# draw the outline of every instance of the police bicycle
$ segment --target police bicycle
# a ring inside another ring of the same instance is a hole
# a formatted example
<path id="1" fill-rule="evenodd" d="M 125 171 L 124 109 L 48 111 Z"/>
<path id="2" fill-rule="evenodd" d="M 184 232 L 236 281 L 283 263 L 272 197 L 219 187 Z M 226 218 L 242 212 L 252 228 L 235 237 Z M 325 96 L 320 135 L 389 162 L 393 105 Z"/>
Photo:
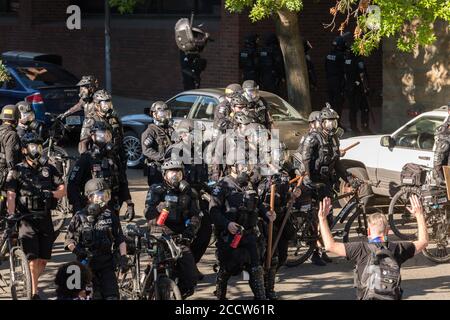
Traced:
<path id="1" fill-rule="evenodd" d="M 6 254 L 9 253 L 9 276 L 5 276 L 0 273 L 0 289 L 4 292 L 6 292 L 5 287 L 9 287 L 13 300 L 30 300 L 32 296 L 32 282 L 31 273 L 27 258 L 21 246 L 20 240 L 18 239 L 17 226 L 21 220 L 27 217 L 35 216 L 35 214 L 26 214 L 18 216 L 6 217 L 2 218 L 0 223 L 7 225 L 0 241 L 0 263 L 6 260 Z"/>
<path id="2" fill-rule="evenodd" d="M 318 199 L 319 190 L 325 186 L 323 183 L 313 183 L 313 192 L 315 196 L 296 205 L 297 208 L 292 211 L 292 226 L 295 230 L 295 236 L 289 241 L 288 252 L 288 256 L 285 264 L 289 267 L 298 266 L 307 260 L 312 254 L 317 247 L 317 242 L 321 240 L 318 228 L 318 219 L 317 215 L 319 204 L 315 199 Z M 363 201 L 372 195 L 360 197 L 359 192 L 360 187 L 367 184 L 371 185 L 371 182 L 358 180 L 358 186 L 351 191 L 335 197 L 334 196 L 333 203 L 343 199 L 349 199 L 330 224 L 330 228 L 334 237 L 340 237 L 344 243 L 351 241 L 362 241 L 367 239 L 367 232 L 368 228 L 367 219 L 367 214 L 372 213 L 368 210 L 378 210 L 374 208 L 364 210 L 364 205 Z"/>
<path id="3" fill-rule="evenodd" d="M 415 240 L 417 237 L 417 232 L 418 228 L 416 219 L 407 209 L 411 195 L 417 195 L 421 200 L 423 207 L 429 235 L 429 246 L 423 250 L 424 256 L 430 260 L 437 263 L 445 263 L 450 261 L 450 249 L 449 245 L 450 225 L 450 205 L 445 187 L 436 186 L 433 179 L 433 168 L 422 166 L 418 166 L 422 169 L 425 176 L 421 183 L 403 178 L 401 186 L 397 193 L 393 196 L 389 206 L 389 213 L 388 215 L 390 227 L 394 234 L 403 240 Z"/>
<path id="4" fill-rule="evenodd" d="M 62 174 L 64 182 L 66 182 L 71 168 L 72 162 L 76 160 L 76 157 L 69 156 L 68 152 L 65 149 L 58 145 L 63 138 L 65 137 L 66 133 L 71 131 L 71 128 L 63 122 L 59 115 L 50 113 L 44 113 L 50 118 L 52 123 L 48 131 L 49 135 L 43 144 L 44 149 L 43 153 L 58 170 Z M 65 196 L 59 200 L 56 208 L 52 212 L 52 219 L 55 232 L 58 234 L 71 214 L 71 208 L 67 196 Z"/>
<path id="5" fill-rule="evenodd" d="M 147 231 L 143 231 L 133 224 L 128 224 L 124 231 L 127 238 L 127 246 L 128 254 L 132 255 L 132 259 L 129 270 L 123 274 L 119 272 L 117 277 L 121 299 L 142 300 L 182 300 L 182 295 L 176 283 L 174 271 L 177 260 L 182 256 L 182 249 L 176 244 L 180 237 L 174 236 L 162 235 L 158 237 L 152 235 Z M 141 270 L 141 257 L 144 253 L 151 257 L 151 262 L 146 266 L 145 270 Z"/>

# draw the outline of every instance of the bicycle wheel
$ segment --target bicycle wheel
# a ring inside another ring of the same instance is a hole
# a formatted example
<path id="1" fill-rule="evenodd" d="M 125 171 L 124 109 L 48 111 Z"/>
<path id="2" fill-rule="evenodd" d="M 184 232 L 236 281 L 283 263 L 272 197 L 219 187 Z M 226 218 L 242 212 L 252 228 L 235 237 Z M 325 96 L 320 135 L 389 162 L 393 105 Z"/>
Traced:
<path id="1" fill-rule="evenodd" d="M 158 293 L 157 298 L 159 300 L 182 300 L 182 296 L 180 291 L 178 287 L 175 282 L 167 277 L 161 277 L 156 281 L 155 286 L 155 288 Z"/>
<path id="2" fill-rule="evenodd" d="M 449 245 L 448 236 L 450 232 L 450 226 L 449 222 L 450 216 L 450 211 L 448 207 L 444 209 L 436 209 L 427 214 L 427 222 L 429 233 L 429 243 L 426 249 L 423 250 L 423 255 L 430 260 L 437 263 L 445 263 L 450 261 L 450 250 Z"/>
<path id="3" fill-rule="evenodd" d="M 134 283 L 136 275 L 136 271 L 134 266 L 130 269 L 126 273 L 122 274 L 119 272 L 117 272 L 117 280 L 119 289 L 120 299 L 123 300 L 138 300 L 139 298 L 136 293 L 134 289 Z"/>
<path id="4" fill-rule="evenodd" d="M 307 215 L 312 213 L 302 213 L 295 218 L 295 225 L 294 227 L 298 230 L 294 238 L 295 239 L 290 240 L 288 246 L 288 253 L 287 258 L 285 264 L 288 267 L 294 267 L 299 265 L 303 263 L 311 256 L 313 252 L 315 247 L 315 243 L 318 239 L 317 231 L 317 227 L 314 226 L 314 220 L 309 219 Z"/>
<path id="5" fill-rule="evenodd" d="M 409 202 L 409 197 L 414 194 L 420 197 L 420 189 L 413 187 L 402 187 L 393 197 L 390 203 L 389 208 L 388 218 L 391 230 L 393 231 L 396 236 L 403 240 L 414 240 L 417 236 L 417 223 L 415 218 L 406 208 Z"/>
<path id="6" fill-rule="evenodd" d="M 14 300 L 30 300 L 32 296 L 32 283 L 31 274 L 29 266 L 28 261 L 25 254 L 21 248 L 15 247 L 12 251 L 12 255 L 10 259 L 12 262 L 10 266 L 10 286 L 12 298 Z"/>

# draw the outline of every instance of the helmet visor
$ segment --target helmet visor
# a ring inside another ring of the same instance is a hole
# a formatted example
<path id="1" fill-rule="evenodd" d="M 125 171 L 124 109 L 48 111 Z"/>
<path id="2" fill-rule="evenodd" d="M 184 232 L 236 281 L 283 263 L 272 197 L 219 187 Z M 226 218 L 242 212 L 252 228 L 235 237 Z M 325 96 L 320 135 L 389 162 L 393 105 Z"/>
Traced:
<path id="1" fill-rule="evenodd" d="M 167 170 L 165 174 L 165 177 L 168 183 L 172 185 L 175 185 L 180 182 L 183 178 L 183 174 L 182 170 L 172 169 L 174 170 Z"/>
<path id="2" fill-rule="evenodd" d="M 338 122 L 337 119 L 325 119 L 323 122 L 323 128 L 328 131 L 332 131 L 336 130 L 338 126 Z"/>
<path id="3" fill-rule="evenodd" d="M 41 144 L 31 143 L 29 143 L 26 148 L 27 152 L 27 157 L 32 160 L 35 160 L 40 158 L 43 152 L 43 149 Z"/>
<path id="4" fill-rule="evenodd" d="M 248 88 L 244 90 L 247 97 L 252 101 L 256 101 L 259 97 L 259 88 L 258 86 L 254 88 Z"/>
<path id="5" fill-rule="evenodd" d="M 102 207 L 104 206 L 110 201 L 111 197 L 111 193 L 109 189 L 105 190 L 101 190 L 95 191 L 89 194 L 88 197 L 89 202 L 91 203 L 100 205 Z"/>
<path id="6" fill-rule="evenodd" d="M 171 119 L 172 115 L 170 110 L 164 109 L 166 110 L 158 110 L 155 112 L 155 116 L 158 120 L 162 121 L 166 120 Z"/>
<path id="7" fill-rule="evenodd" d="M 108 100 L 109 101 L 100 101 L 99 106 L 100 106 L 100 110 L 103 114 L 107 114 L 111 112 L 112 112 L 113 106 L 112 107 L 112 102 Z"/>
<path id="8" fill-rule="evenodd" d="M 34 112 L 23 112 L 22 114 L 21 112 L 20 123 L 25 124 L 31 122 L 35 120 L 35 116 Z"/>

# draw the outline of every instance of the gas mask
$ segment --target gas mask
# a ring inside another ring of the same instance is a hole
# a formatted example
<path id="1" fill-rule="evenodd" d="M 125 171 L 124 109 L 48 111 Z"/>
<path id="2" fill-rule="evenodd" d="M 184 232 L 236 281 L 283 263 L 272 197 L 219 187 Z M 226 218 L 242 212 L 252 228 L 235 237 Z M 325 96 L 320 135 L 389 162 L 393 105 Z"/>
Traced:
<path id="1" fill-rule="evenodd" d="M 100 150 L 111 151 L 112 149 L 112 145 L 111 140 L 112 142 L 112 136 L 111 132 L 107 130 L 105 131 L 98 130 L 93 133 L 92 138 L 92 139 L 94 143 Z"/>
<path id="2" fill-rule="evenodd" d="M 88 220 L 89 222 L 93 222 L 98 216 L 101 212 L 102 207 L 98 204 L 96 203 L 92 203 L 88 205 L 87 210 Z"/>
<path id="3" fill-rule="evenodd" d="M 259 87 L 254 87 L 256 88 L 249 88 L 244 90 L 244 95 L 247 99 L 249 101 L 254 102 L 258 101 L 260 97 L 259 92 Z"/>
<path id="4" fill-rule="evenodd" d="M 38 164 L 39 161 L 43 153 L 43 150 L 42 145 L 33 143 L 30 143 L 26 146 L 25 151 L 26 149 L 25 154 L 26 159 L 32 163 L 34 165 Z"/>
<path id="5" fill-rule="evenodd" d="M 338 120 L 336 119 L 326 119 L 322 121 L 322 128 L 327 134 L 332 135 L 335 133 L 338 127 Z"/>
<path id="6" fill-rule="evenodd" d="M 160 123 L 164 125 L 168 125 L 172 117 L 171 111 L 167 109 L 163 110 L 158 110 L 154 112 L 154 118 Z"/>
<path id="7" fill-rule="evenodd" d="M 113 109 L 112 102 L 110 101 L 100 101 L 98 105 L 98 111 L 100 115 L 104 117 L 112 114 L 113 113 Z"/>
<path id="8" fill-rule="evenodd" d="M 88 199 L 90 205 L 96 205 L 100 207 L 100 208 L 104 208 L 108 203 L 111 199 L 111 194 L 110 190 L 106 189 L 108 190 L 99 190 L 89 194 Z M 96 207 L 92 206 L 92 209 Z M 89 212 L 89 206 L 88 208 L 88 214 Z"/>
<path id="9" fill-rule="evenodd" d="M 90 92 L 89 88 L 87 86 L 83 86 L 81 87 L 80 88 L 79 97 L 83 100 L 85 100 L 89 98 Z"/>
<path id="10" fill-rule="evenodd" d="M 237 164 L 232 167 L 232 172 L 236 175 L 236 179 L 237 183 L 241 186 L 247 186 L 250 179 L 250 174 L 251 174 L 249 166 L 245 164 Z"/>
<path id="11" fill-rule="evenodd" d="M 183 178 L 183 174 L 182 170 L 169 170 L 165 172 L 164 177 L 166 182 L 172 187 L 176 189 L 178 189 Z"/>
<path id="12" fill-rule="evenodd" d="M 29 125 L 35 120 L 35 116 L 34 112 L 30 111 L 26 112 L 21 113 L 19 123 L 23 125 Z"/>

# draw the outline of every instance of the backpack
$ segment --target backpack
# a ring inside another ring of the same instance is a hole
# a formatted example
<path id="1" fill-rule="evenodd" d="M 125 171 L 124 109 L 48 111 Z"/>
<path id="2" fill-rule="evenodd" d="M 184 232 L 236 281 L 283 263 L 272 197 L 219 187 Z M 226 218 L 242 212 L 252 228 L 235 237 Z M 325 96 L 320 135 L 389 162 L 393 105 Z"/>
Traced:
<path id="1" fill-rule="evenodd" d="M 396 260 L 392 251 L 385 247 L 374 244 L 369 244 L 370 254 L 368 262 L 361 275 L 361 279 L 358 279 L 357 271 L 355 274 L 355 281 L 358 287 L 358 289 L 362 291 L 362 295 L 358 298 L 362 300 L 400 300 L 402 295 L 402 290 L 400 286 L 401 281 L 400 266 Z"/>
<path id="2" fill-rule="evenodd" d="M 422 169 L 423 168 L 419 165 L 414 163 L 408 163 L 403 166 L 401 173 L 401 183 L 404 185 L 413 185 L 418 186 L 424 184 L 426 179 L 426 171 Z"/>

